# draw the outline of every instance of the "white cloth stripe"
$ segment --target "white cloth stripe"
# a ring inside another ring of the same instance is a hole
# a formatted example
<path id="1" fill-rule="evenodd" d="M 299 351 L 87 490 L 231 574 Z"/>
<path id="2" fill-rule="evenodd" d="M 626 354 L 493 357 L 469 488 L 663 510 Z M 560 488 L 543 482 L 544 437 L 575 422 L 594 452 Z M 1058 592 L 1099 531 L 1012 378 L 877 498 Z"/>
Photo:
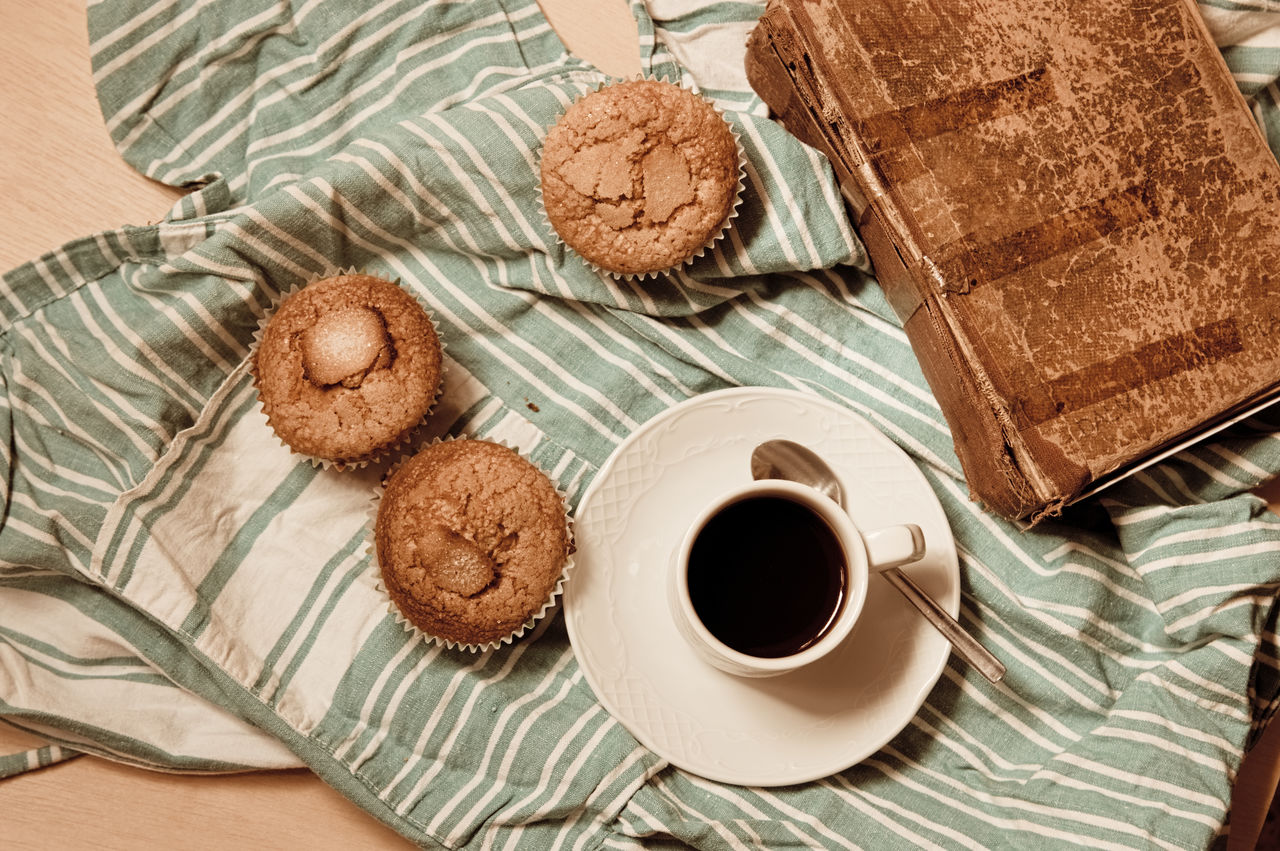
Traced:
<path id="1" fill-rule="evenodd" d="M 145 366 L 153 375 L 162 376 L 168 386 L 179 388 L 185 394 L 177 400 L 193 419 L 198 414 L 203 395 L 190 382 L 187 377 L 168 365 L 163 357 L 158 353 L 145 341 L 139 339 L 137 353 L 145 362 Z M 90 315 L 87 305 L 93 305 L 99 311 L 116 322 L 118 327 L 127 327 L 127 321 L 102 298 L 102 294 L 92 288 L 82 290 L 84 301 L 75 303 L 78 314 L 86 326 L 97 330 L 100 336 L 105 339 L 109 336 L 109 331 L 95 318 Z M 118 352 L 117 348 L 113 347 L 112 352 Z"/>
<path id="2" fill-rule="evenodd" d="M 413 752 L 420 755 L 405 761 L 404 767 L 385 785 L 388 790 L 393 790 L 409 777 L 418 777 L 412 787 L 402 796 L 401 801 L 395 808 L 397 813 L 403 815 L 413 807 L 433 778 L 445 767 L 445 763 L 425 754 L 423 747 L 427 738 L 441 728 L 447 727 L 450 731 L 441 744 L 442 751 L 447 751 L 458 739 L 466 725 L 466 719 L 482 691 L 480 686 L 499 681 L 508 676 L 527 648 L 527 644 L 512 647 L 498 670 L 476 683 L 469 683 L 467 697 L 459 704 L 454 703 L 454 696 L 463 689 L 467 674 L 474 673 L 488 661 L 484 653 L 478 654 L 475 662 L 462 668 L 451 680 L 443 700 L 431 713 L 431 723 L 425 725 Z"/>
<path id="3" fill-rule="evenodd" d="M 1206 711 L 1240 721 L 1247 721 L 1249 716 L 1237 706 L 1206 698 L 1185 687 L 1172 682 L 1167 678 L 1160 677 L 1155 671 L 1148 671 L 1139 675 L 1137 679 L 1165 690 L 1172 696 L 1193 703 Z"/>
<path id="4" fill-rule="evenodd" d="M 1222 737 L 1204 730 L 1173 722 L 1161 715 L 1151 712 L 1122 709 L 1116 709 L 1111 712 L 1112 717 L 1123 718 L 1142 723 L 1156 726 L 1168 731 L 1172 736 L 1183 739 L 1194 739 L 1219 749 L 1226 754 L 1232 750 L 1232 744 Z"/>
<path id="5" fill-rule="evenodd" d="M 112 47 L 118 42 L 130 36 L 135 32 L 144 28 L 150 23 L 152 19 L 175 9 L 178 4 L 172 2 L 168 3 L 156 2 L 148 4 L 145 11 L 120 22 L 118 26 L 106 33 L 95 37 L 90 42 L 89 47 L 91 55 L 103 52 Z M 90 8 L 101 4 L 104 0 L 92 0 L 86 5 Z"/>
<path id="6" fill-rule="evenodd" d="M 1188 569 L 1200 565 L 1208 565 L 1232 558 L 1264 553 L 1280 551 L 1280 539 L 1220 548 L 1214 551 L 1192 554 L 1182 554 L 1138 563 L 1136 567 L 1142 577 L 1148 577 L 1155 573 L 1172 568 Z"/>
<path id="7" fill-rule="evenodd" d="M 386 662 L 368 691 L 359 712 L 358 724 L 354 727 L 349 736 L 335 746 L 335 755 L 357 770 L 361 770 L 381 745 L 389 733 L 388 725 L 375 723 L 372 715 L 375 705 L 381 700 L 389 685 L 394 687 L 388 697 L 389 706 L 393 707 L 403 702 L 404 694 L 413 686 L 413 679 L 409 677 L 394 679 L 394 675 L 408 657 L 421 649 L 417 642 L 406 640 L 392 657 Z M 431 658 L 442 653 L 442 648 L 434 645 L 427 650 L 425 661 L 429 665 Z M 352 752 L 362 736 L 372 733 L 364 748 L 358 753 Z"/>
<path id="8" fill-rule="evenodd" d="M 378 17 L 387 10 L 401 4 L 402 0 L 384 0 L 323 41 L 306 55 L 276 66 L 259 79 L 257 88 L 243 91 L 228 98 L 224 106 L 178 142 L 173 151 L 202 150 L 206 159 L 222 153 L 229 144 L 244 137 L 255 115 L 307 90 L 316 84 L 317 76 L 326 73 L 324 68 L 317 69 L 317 75 L 288 79 L 294 71 L 315 66 L 314 56 L 329 56 L 331 62 L 356 61 L 364 51 L 374 49 L 389 34 L 407 23 L 414 10 L 402 15 L 379 30 L 353 42 L 350 37 L 367 21 Z M 252 101 L 253 107 L 250 114 L 232 124 L 218 137 L 202 145 L 196 143 Z M 149 172 L 155 174 L 172 163 L 175 157 L 171 154 L 151 162 Z M 340 46 L 347 48 L 337 55 L 333 55 Z M 126 140 L 122 147 L 128 148 L 133 140 Z"/>
<path id="9" fill-rule="evenodd" d="M 1057 761 L 1075 765 L 1105 777 L 1120 780 L 1131 787 L 1139 787 L 1157 790 L 1164 794 L 1196 804 L 1220 815 L 1225 812 L 1224 802 L 1210 795 L 1202 794 L 1173 783 L 1146 776 L 1136 772 L 1125 771 L 1118 768 L 1085 758 L 1073 753 L 1064 753 L 1057 756 Z M 1201 820 L 1211 827 L 1215 822 L 1211 819 L 1183 810 L 1177 810 L 1160 801 L 1148 801 L 1146 805 L 1164 808 L 1169 807 L 1171 814 L 1180 818 Z M 1118 794 L 1112 789 L 1107 793 Z M 1064 782 L 1062 778 L 1058 778 L 1058 782 Z"/>
<path id="10" fill-rule="evenodd" d="M 932 819 L 880 796 L 860 789 L 841 775 L 821 781 L 842 797 L 844 801 L 864 812 L 891 829 L 901 838 L 910 841 L 917 847 L 933 848 L 954 847 L 968 848 L 980 851 L 984 846 L 961 831 L 936 819 Z M 908 821 L 949 839 L 952 844 L 944 846 L 930 840 L 916 832 L 907 830 L 906 825 Z M 891 813 L 895 820 L 890 820 Z"/>
<path id="11" fill-rule="evenodd" d="M 168 78 L 177 79 L 194 68 L 196 72 L 187 84 L 166 91 L 163 84 L 168 80 L 159 80 L 149 86 L 143 88 L 114 115 L 107 118 L 106 125 L 109 132 L 115 132 L 124 120 L 145 109 L 152 119 L 159 119 L 189 96 L 197 93 L 200 88 L 215 84 L 211 78 L 221 66 L 233 66 L 263 40 L 274 37 L 287 38 L 294 36 L 312 10 L 324 0 L 309 0 L 292 10 L 294 16 L 280 26 L 267 28 L 260 26 L 280 14 L 289 4 L 279 2 L 255 16 L 241 22 L 218 37 L 204 44 L 198 52 L 190 55 L 173 68 Z"/>
<path id="12" fill-rule="evenodd" d="M 522 739 L 529 733 L 544 712 L 552 708 L 554 704 L 571 686 L 570 679 L 558 677 L 573 660 L 572 654 L 564 652 L 532 690 L 508 704 L 494 723 L 499 733 L 491 738 L 478 764 L 486 768 L 492 764 L 500 741 L 506 750 L 491 775 L 501 782 L 506 780 L 519 751 Z M 432 821 L 427 823 L 427 829 L 434 834 L 441 833 L 446 821 L 453 817 L 454 813 L 490 774 L 486 771 L 477 773 L 471 781 L 461 786 Z M 477 797 L 469 810 L 462 813 L 458 826 L 463 832 L 456 832 L 447 838 L 450 843 L 462 843 L 465 839 L 465 828 L 500 792 L 501 786 L 494 784 L 487 794 Z M 536 701 L 539 708 L 525 714 L 512 731 L 510 739 L 505 742 L 502 733 L 512 722 L 519 710 Z"/>
<path id="13" fill-rule="evenodd" d="M 144 55 L 158 44 L 173 37 L 202 12 L 202 3 L 193 3 L 189 8 L 167 21 L 111 59 L 103 62 L 96 67 L 93 75 L 95 83 L 100 85 L 104 80 L 136 59 Z M 101 51 L 94 49 L 94 54 Z"/>
<path id="14" fill-rule="evenodd" d="M 1178 846 L 1153 836 L 1142 828 L 1118 820 L 1011 797 L 990 794 L 969 788 L 960 782 L 927 769 L 922 772 L 940 783 L 937 790 L 924 785 L 881 760 L 873 758 L 870 763 L 887 775 L 941 804 L 991 827 L 1022 834 L 1060 840 L 1072 847 L 1123 849 L 1131 846 L 1084 833 L 1075 832 L 1077 828 L 1107 829 L 1114 833 L 1139 839 L 1153 847 L 1174 851 Z M 889 747 L 885 752 L 906 765 L 918 768 L 923 767 Z M 1064 827 L 1054 827 L 1053 820 L 1060 821 Z"/>

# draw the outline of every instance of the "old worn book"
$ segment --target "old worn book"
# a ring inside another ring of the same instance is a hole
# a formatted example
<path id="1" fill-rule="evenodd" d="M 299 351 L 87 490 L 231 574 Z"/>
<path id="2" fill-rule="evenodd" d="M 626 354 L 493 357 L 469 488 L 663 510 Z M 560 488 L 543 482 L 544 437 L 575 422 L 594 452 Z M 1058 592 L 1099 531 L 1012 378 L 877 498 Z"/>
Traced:
<path id="1" fill-rule="evenodd" d="M 949 424 L 972 495 L 1001 516 L 1035 521 L 1277 396 L 1280 366 L 1280 169 L 1191 0 L 927 0 L 771 0 L 748 42 L 747 69 L 751 84 L 789 130 L 830 157 L 880 283 L 900 318 Z"/>

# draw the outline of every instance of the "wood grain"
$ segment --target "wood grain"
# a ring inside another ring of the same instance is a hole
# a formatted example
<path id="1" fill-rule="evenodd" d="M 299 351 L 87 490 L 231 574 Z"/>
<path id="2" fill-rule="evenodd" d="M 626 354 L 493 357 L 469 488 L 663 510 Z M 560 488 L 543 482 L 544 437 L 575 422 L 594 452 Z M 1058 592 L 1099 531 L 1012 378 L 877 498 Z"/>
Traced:
<path id="1" fill-rule="evenodd" d="M 0 191 L 4 200 L 0 215 L 0 269 L 7 270 L 77 237 L 126 224 L 144 224 L 162 219 L 181 191 L 144 178 L 123 161 L 112 145 L 93 93 L 84 5 L 73 0 L 50 0 L 40 3 L 0 0 L 0 79 L 7 81 L 0 91 L 4 120 L 0 122 Z"/>
<path id="2" fill-rule="evenodd" d="M 90 757 L 80 758 L 8 779 L 0 783 L 0 846 L 17 851 L 41 849 L 182 849 L 306 848 L 315 851 L 347 849 L 409 849 L 415 846 L 338 794 L 305 769 L 212 776 L 178 775 L 141 770 Z"/>

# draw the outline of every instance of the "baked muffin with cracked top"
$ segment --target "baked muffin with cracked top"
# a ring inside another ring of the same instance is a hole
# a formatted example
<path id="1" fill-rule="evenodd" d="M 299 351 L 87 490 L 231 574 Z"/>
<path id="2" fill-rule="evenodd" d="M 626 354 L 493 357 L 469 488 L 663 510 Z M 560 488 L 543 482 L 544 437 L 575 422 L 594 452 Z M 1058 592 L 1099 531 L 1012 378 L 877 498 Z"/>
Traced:
<path id="1" fill-rule="evenodd" d="M 739 196 L 740 153 L 734 135 L 721 115 L 705 98 L 666 81 L 643 79 L 613 83 L 576 100 L 547 134 L 540 163 L 541 192 L 546 217 L 564 243 L 594 265 L 617 276 L 639 276 L 666 271 L 692 259 L 721 236 L 734 212 Z"/>
<path id="2" fill-rule="evenodd" d="M 264 412 L 275 434 L 295 452 L 341 468 L 360 465 L 401 444 L 427 416 L 440 390 L 443 362 L 443 350 L 432 320 L 416 299 L 396 283 L 370 275 L 352 273 L 316 280 L 285 298 L 266 323 L 253 356 L 252 370 Z"/>
<path id="3" fill-rule="evenodd" d="M 373 541 L 383 587 L 407 624 L 447 646 L 461 645 L 473 650 L 497 646 L 520 635 L 546 612 L 560 592 L 573 547 L 563 497 L 543 472 L 516 451 L 494 442 L 462 438 L 428 444 L 391 473 L 381 496 L 374 521 Z"/>

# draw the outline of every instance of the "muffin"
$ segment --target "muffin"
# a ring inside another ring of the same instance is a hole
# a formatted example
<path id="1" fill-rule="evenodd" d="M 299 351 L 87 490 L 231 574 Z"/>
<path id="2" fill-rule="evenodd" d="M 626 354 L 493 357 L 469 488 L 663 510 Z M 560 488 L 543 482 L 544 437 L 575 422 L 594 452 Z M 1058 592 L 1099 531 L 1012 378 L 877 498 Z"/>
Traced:
<path id="1" fill-rule="evenodd" d="M 669 82 L 643 79 L 616 83 L 597 90 L 576 101 L 548 132 L 540 164 L 541 192 L 546 217 L 563 242 L 596 267 L 618 276 L 643 276 L 668 270 L 694 258 L 722 234 L 734 212 L 741 187 L 739 149 L 733 133 L 718 111 L 702 97 Z"/>
<path id="2" fill-rule="evenodd" d="M 374 520 L 373 541 L 383 586 L 406 624 L 447 646 L 462 645 L 471 650 L 492 647 L 519 636 L 546 612 L 560 591 L 572 548 L 563 498 L 545 474 L 517 452 L 500 444 L 474 439 L 456 439 L 431 443 L 398 467 L 386 482 Z"/>
<path id="3" fill-rule="evenodd" d="M 288 296 L 269 318 L 253 355 L 254 378 L 268 423 L 279 438 L 294 451 L 340 468 L 357 466 L 401 444 L 427 416 L 439 392 L 442 374 L 442 347 L 434 326 L 423 307 L 396 283 L 365 274 L 342 274 L 315 281 Z"/>

